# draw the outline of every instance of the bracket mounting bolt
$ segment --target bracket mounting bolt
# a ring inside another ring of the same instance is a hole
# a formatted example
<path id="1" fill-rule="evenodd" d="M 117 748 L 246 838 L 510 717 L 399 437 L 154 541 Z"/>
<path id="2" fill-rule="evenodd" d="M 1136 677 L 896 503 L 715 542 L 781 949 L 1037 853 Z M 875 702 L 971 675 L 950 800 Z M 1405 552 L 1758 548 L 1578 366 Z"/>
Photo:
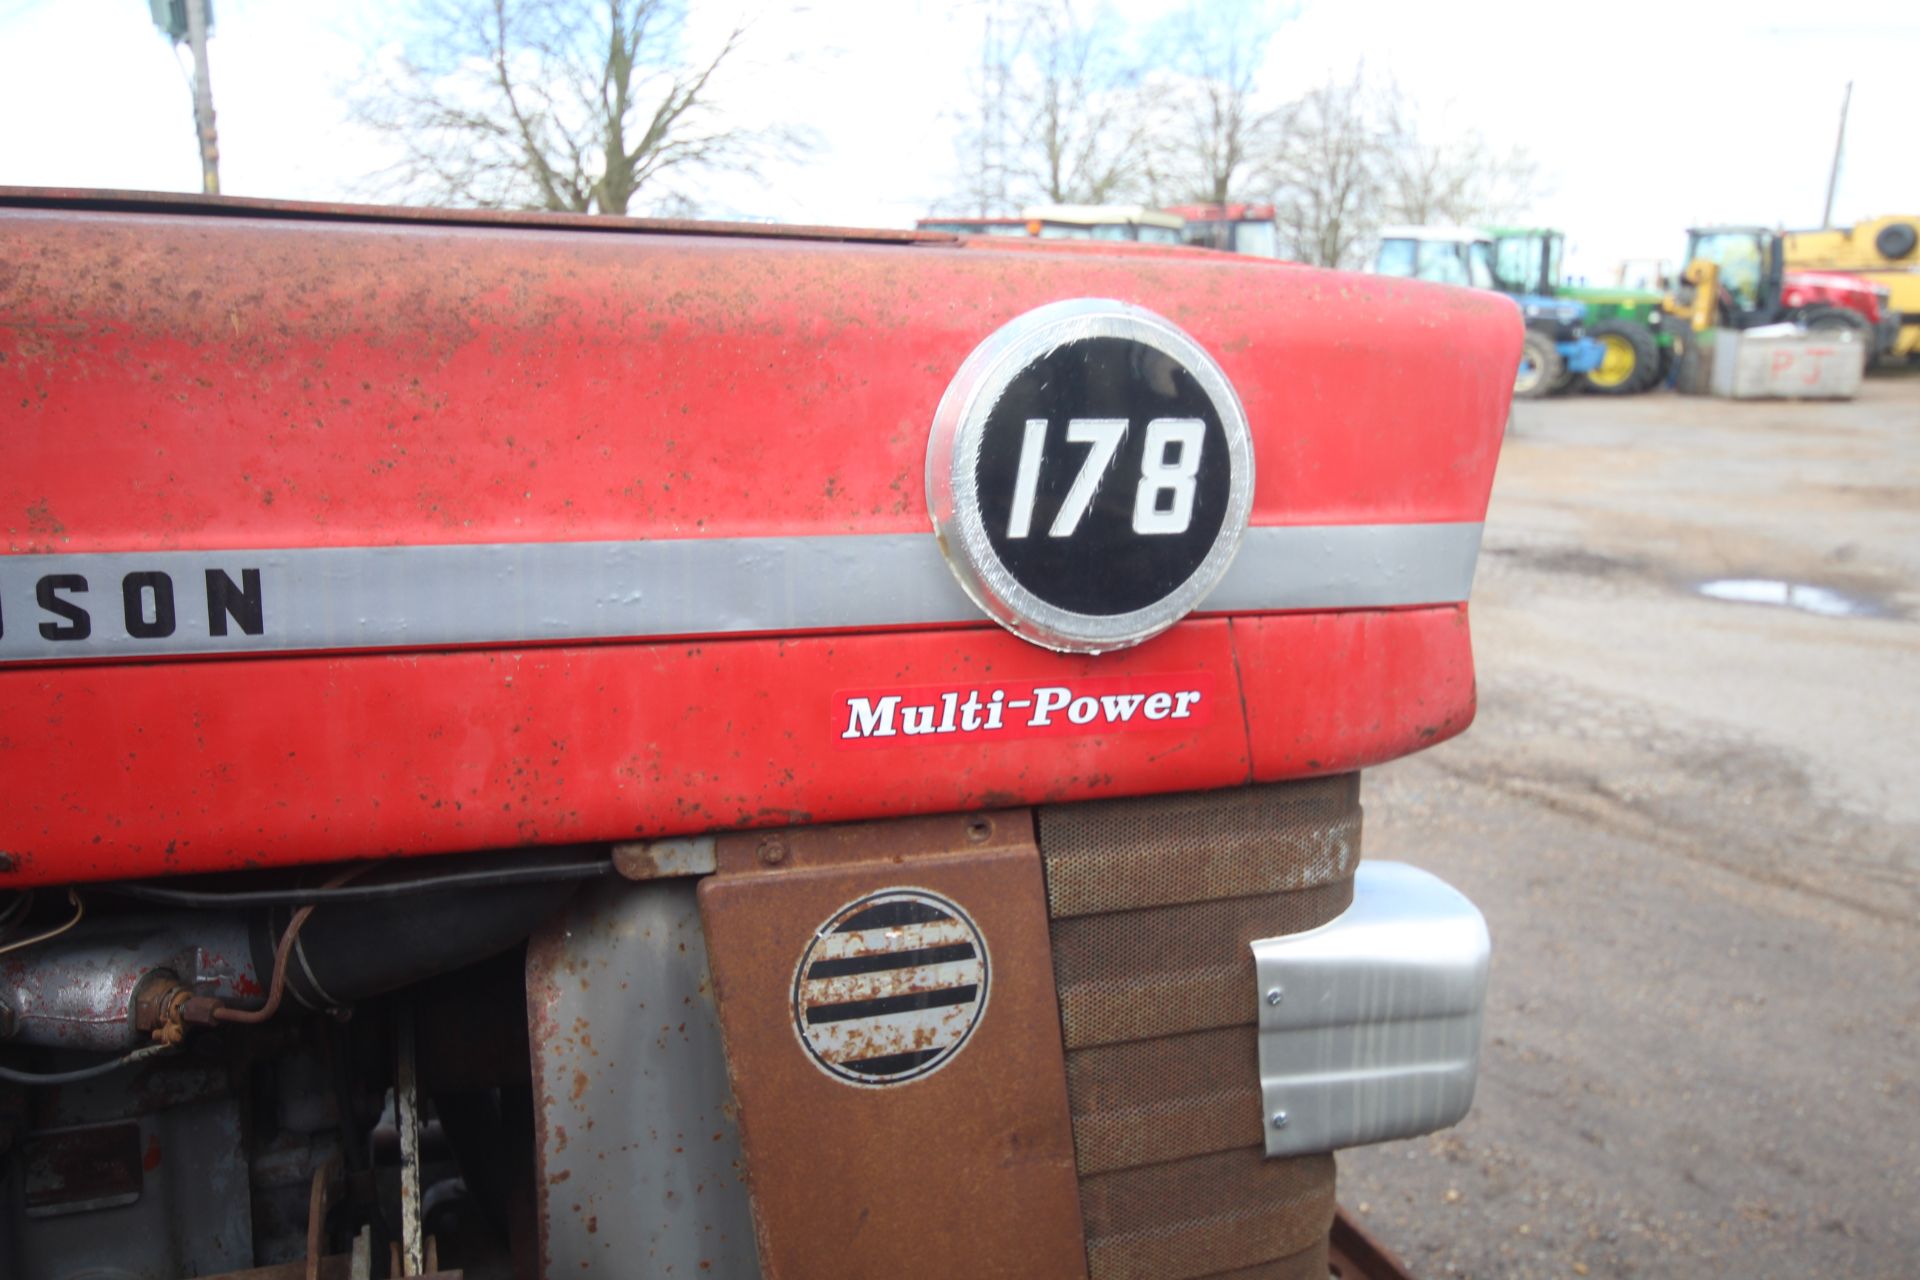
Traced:
<path id="1" fill-rule="evenodd" d="M 1271 1126 L 1277 1130 L 1285 1128 L 1289 1120 L 1288 1113 L 1284 1110 L 1275 1110 L 1270 1119 Z"/>
<path id="2" fill-rule="evenodd" d="M 1270 1006 L 1277 1006 L 1281 1004 L 1283 999 L 1283 989 L 1277 985 L 1267 990 L 1265 997 L 1266 1003 Z"/>

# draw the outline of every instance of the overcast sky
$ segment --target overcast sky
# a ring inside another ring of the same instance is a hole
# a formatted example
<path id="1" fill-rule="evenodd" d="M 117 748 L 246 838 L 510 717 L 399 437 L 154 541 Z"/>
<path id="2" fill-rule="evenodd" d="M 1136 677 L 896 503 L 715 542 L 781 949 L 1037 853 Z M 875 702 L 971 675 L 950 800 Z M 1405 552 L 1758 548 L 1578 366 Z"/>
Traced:
<path id="1" fill-rule="evenodd" d="M 1819 222 L 1843 84 L 1856 81 L 1836 220 L 1920 210 L 1914 95 L 1920 79 L 1920 21 L 1910 0 L 1850 0 L 1827 9 L 1798 0 L 1609 0 L 1605 3 L 1310 0 L 1275 32 L 1264 82 L 1281 99 L 1356 65 L 1394 77 L 1432 119 L 1526 146 L 1543 161 L 1547 187 L 1534 216 L 1569 230 L 1578 268 L 1599 276 L 1621 257 L 1676 257 L 1689 223 L 1729 221 L 1805 226 Z M 805 17 L 769 10 L 757 27 L 757 62 L 737 69 L 727 100 L 748 118 L 781 117 L 813 127 L 825 145 L 807 164 L 707 188 L 708 212 L 795 221 L 905 226 L 957 186 L 952 140 L 979 48 L 980 9 L 918 0 L 816 0 Z M 198 168 L 186 75 L 139 0 L 0 0 L 0 184 L 197 190 Z M 346 125 L 341 97 L 382 37 L 378 0 L 219 0 L 211 58 L 226 192 L 327 200 L 362 197 L 379 148 Z M 1121 11 L 1145 19 L 1178 6 L 1161 0 L 1120 0 Z M 717 6 L 695 4 L 699 21 L 713 21 Z"/>

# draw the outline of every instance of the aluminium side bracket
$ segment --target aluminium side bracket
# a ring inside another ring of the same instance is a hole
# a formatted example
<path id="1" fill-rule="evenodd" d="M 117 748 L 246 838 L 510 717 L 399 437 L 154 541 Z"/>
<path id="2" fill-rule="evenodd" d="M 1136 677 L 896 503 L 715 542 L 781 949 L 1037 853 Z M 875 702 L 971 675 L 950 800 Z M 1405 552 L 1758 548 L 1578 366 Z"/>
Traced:
<path id="1" fill-rule="evenodd" d="M 1477 1075 L 1491 942 L 1482 914 L 1466 897 L 1431 873 L 1403 863 L 1365 861 L 1356 871 L 1354 901 L 1339 917 L 1313 930 L 1253 942 L 1259 1002 L 1259 1057 L 1268 1157 L 1316 1153 L 1432 1132 L 1458 1122 L 1471 1106 Z"/>

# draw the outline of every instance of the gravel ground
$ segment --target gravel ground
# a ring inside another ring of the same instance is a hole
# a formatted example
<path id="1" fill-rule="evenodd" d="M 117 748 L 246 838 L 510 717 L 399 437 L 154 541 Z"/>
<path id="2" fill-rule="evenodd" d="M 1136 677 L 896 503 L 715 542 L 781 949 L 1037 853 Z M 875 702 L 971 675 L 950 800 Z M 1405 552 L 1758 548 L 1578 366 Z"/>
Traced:
<path id="1" fill-rule="evenodd" d="M 1920 1276 L 1920 577 L 1920 376 L 1876 378 L 1851 404 L 1737 403 L 1660 394 L 1620 400 L 1587 397 L 1520 405 L 1503 454 L 1472 607 L 1481 695 L 1478 721 L 1464 737 L 1367 777 L 1368 853 L 1427 865 L 1470 894 L 1488 916 L 1496 951 L 1475 1111 L 1454 1131 L 1341 1156 L 1342 1199 L 1421 1276 Z M 1720 579 L 1792 581 L 1800 608 L 1703 597 L 1701 584 Z"/>

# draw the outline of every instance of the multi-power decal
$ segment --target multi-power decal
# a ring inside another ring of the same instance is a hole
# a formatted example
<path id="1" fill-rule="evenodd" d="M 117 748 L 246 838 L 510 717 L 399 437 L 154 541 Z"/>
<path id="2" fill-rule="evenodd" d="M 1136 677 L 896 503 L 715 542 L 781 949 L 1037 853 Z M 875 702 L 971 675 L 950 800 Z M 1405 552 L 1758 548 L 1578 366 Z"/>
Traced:
<path id="1" fill-rule="evenodd" d="M 1211 672 L 1178 673 L 877 689 L 843 690 L 835 695 L 833 733 L 841 746 L 979 741 L 1048 736 L 1065 737 L 1164 730 L 1190 731 L 1207 723 L 1213 712 L 1215 681 Z"/>

